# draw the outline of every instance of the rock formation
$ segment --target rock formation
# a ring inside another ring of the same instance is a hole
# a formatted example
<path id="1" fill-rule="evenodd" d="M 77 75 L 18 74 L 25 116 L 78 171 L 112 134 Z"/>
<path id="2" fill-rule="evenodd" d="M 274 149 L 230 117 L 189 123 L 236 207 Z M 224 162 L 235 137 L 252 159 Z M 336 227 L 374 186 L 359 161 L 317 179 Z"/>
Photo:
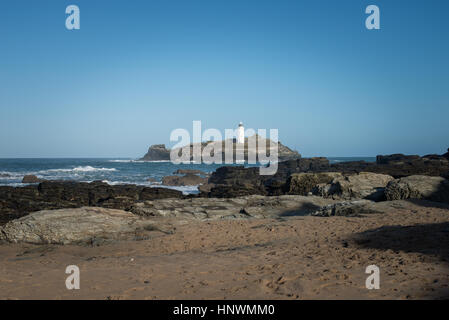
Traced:
<path id="1" fill-rule="evenodd" d="M 195 174 L 205 176 L 209 175 L 209 174 L 205 172 L 200 170 L 190 169 L 178 169 L 172 174 L 179 174 L 183 175 L 190 174 Z"/>
<path id="2" fill-rule="evenodd" d="M 172 217 L 182 221 L 181 219 L 197 219 L 201 220 L 234 219 L 265 218 L 277 218 L 289 216 L 298 216 L 310 214 L 323 206 L 336 203 L 335 200 L 318 197 L 310 197 L 295 195 L 288 195 L 271 197 L 252 195 L 229 199 L 229 198 L 218 199 L 214 198 L 169 199 L 139 202 L 134 205 L 131 210 L 134 214 L 147 217 Z"/>
<path id="3" fill-rule="evenodd" d="M 22 183 L 26 184 L 31 183 L 38 183 L 46 181 L 43 179 L 41 179 L 34 175 L 25 175 L 22 180 Z"/>
<path id="4" fill-rule="evenodd" d="M 75 209 L 47 210 L 35 212 L 25 217 L 10 222 L 0 228 L 0 240 L 16 243 L 22 242 L 36 244 L 93 244 L 113 240 L 133 240 L 145 238 L 145 230 L 151 230 L 151 223 L 129 212 L 119 210 L 99 208 L 84 207 Z"/>
<path id="5" fill-rule="evenodd" d="M 156 144 L 158 145 L 153 145 L 149 147 L 148 152 L 139 160 L 148 161 L 166 161 L 170 160 L 170 150 L 165 148 L 165 144 Z"/>
<path id="6" fill-rule="evenodd" d="M 357 174 L 344 176 L 335 178 L 327 189 L 329 192 L 328 196 L 338 197 L 344 199 L 366 199 L 378 201 L 385 200 L 384 194 L 384 190 L 388 183 L 394 179 L 394 178 L 389 175 L 365 172 L 362 172 Z"/>
<path id="7" fill-rule="evenodd" d="M 173 231 L 172 223 L 183 223 L 187 220 L 212 220 L 235 219 L 268 218 L 277 218 L 306 215 L 311 213 L 322 207 L 335 203 L 334 200 L 317 197 L 310 197 L 291 195 L 276 197 L 266 197 L 252 196 L 229 199 L 198 198 L 186 199 L 168 199 L 150 200 L 135 202 L 131 207 L 129 212 L 119 210 L 94 207 L 88 207 L 39 211 L 9 222 L 5 225 L 0 227 L 0 241 L 19 243 L 46 244 L 63 244 L 96 245 L 119 240 L 139 240 L 148 238 L 152 232 L 158 232 L 169 233 Z M 159 218 L 176 218 L 173 220 L 163 220 Z"/>
<path id="8" fill-rule="evenodd" d="M 83 183 L 77 182 L 67 182 L 45 181 L 37 185 L 32 185 L 24 187 L 16 187 L 0 186 L 0 224 L 20 217 L 35 211 L 50 209 L 75 208 L 85 206 L 94 206 L 126 210 L 130 208 L 134 202 L 139 201 L 167 198 L 183 198 L 182 192 L 165 188 L 156 188 L 131 185 L 116 185 L 112 186 L 102 182 Z"/>
<path id="9" fill-rule="evenodd" d="M 346 177 L 355 175 L 365 172 L 364 178 L 368 178 L 367 173 L 379 174 L 398 178 L 415 175 L 439 176 L 449 178 L 449 161 L 443 156 L 432 157 L 404 156 L 399 154 L 391 156 L 378 156 L 377 161 L 372 163 L 363 161 L 347 162 L 332 164 L 325 158 L 304 158 L 286 161 L 278 163 L 278 169 L 276 174 L 272 176 L 261 176 L 257 168 L 252 167 L 246 168 L 239 166 L 227 166 L 219 168 L 210 176 L 209 183 L 214 185 L 207 194 L 203 196 L 234 197 L 237 189 L 244 194 L 279 195 L 289 193 L 289 188 L 298 189 L 299 186 L 294 187 L 289 185 L 289 180 L 293 173 L 322 173 L 335 172 L 340 173 Z M 375 198 L 380 199 L 382 195 L 382 187 L 380 185 L 377 194 L 372 196 Z M 301 183 L 307 192 L 311 192 L 310 187 L 305 185 L 305 180 Z M 311 177 L 303 176 L 302 180 Z M 322 179 L 316 176 L 312 179 Z M 374 175 L 370 177 L 377 177 L 376 179 L 380 177 Z M 313 185 L 313 180 L 308 183 Z M 350 178 L 354 181 L 358 178 Z M 343 180 L 340 184 L 344 184 Z"/>
<path id="10" fill-rule="evenodd" d="M 448 152 L 442 155 L 444 157 L 449 160 L 449 147 L 447 151 L 448 151 Z"/>
<path id="11" fill-rule="evenodd" d="M 200 175 L 192 174 L 187 174 L 183 176 L 167 176 L 163 177 L 162 182 L 163 185 L 170 186 L 191 186 L 203 184 L 207 184 L 208 178 L 204 178 L 199 176 Z"/>
<path id="12" fill-rule="evenodd" d="M 286 193 L 290 194 L 307 195 L 313 191 L 316 192 L 318 187 L 322 185 L 325 186 L 332 183 L 334 179 L 343 177 L 341 173 L 333 172 L 327 173 L 295 173 L 291 174 L 287 181 L 286 186 Z M 326 195 L 329 195 L 329 191 L 328 191 Z"/>
<path id="13" fill-rule="evenodd" d="M 384 190 L 387 184 L 395 178 L 387 175 L 363 172 L 358 174 L 343 175 L 337 172 L 329 172 L 327 173 L 296 173 L 291 175 L 286 184 L 286 192 L 289 194 L 299 194 L 306 195 L 310 193 L 328 198 L 329 197 L 336 199 L 366 199 L 378 201 L 384 200 Z"/>
<path id="14" fill-rule="evenodd" d="M 413 175 L 395 180 L 390 182 L 385 189 L 385 193 L 387 200 L 412 199 L 424 199 L 439 202 L 449 203 L 449 180 L 442 177 L 437 177 L 417 175 Z"/>
<path id="15" fill-rule="evenodd" d="M 345 172 L 348 173 L 369 172 L 385 174 L 398 178 L 414 175 L 418 175 L 441 176 L 446 175 L 449 171 L 449 160 L 442 156 L 426 156 L 422 157 L 416 156 L 407 156 L 399 154 L 388 156 L 377 156 L 377 160 L 376 163 L 361 161 L 336 163 L 330 166 L 331 171 Z"/>

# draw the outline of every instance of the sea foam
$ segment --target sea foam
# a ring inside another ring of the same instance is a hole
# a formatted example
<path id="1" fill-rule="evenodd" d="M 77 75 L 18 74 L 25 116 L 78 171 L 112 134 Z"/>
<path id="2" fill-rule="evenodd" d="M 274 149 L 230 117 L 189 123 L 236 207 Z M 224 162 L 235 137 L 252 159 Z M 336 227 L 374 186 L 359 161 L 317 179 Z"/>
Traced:
<path id="1" fill-rule="evenodd" d="M 81 166 L 71 169 L 54 169 L 42 170 L 38 172 L 41 174 L 49 173 L 62 172 L 88 172 L 107 171 L 117 171 L 117 169 L 113 168 L 97 168 L 90 166 Z"/>

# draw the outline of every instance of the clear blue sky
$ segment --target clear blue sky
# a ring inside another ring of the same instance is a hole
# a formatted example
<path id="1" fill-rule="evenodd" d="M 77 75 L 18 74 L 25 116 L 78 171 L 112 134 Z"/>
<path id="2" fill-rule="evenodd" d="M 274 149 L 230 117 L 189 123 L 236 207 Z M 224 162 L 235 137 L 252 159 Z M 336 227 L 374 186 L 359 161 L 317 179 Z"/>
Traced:
<path id="1" fill-rule="evenodd" d="M 140 157 L 152 143 L 169 143 L 170 132 L 177 127 L 191 130 L 193 120 L 201 120 L 205 128 L 230 129 L 242 121 L 251 128 L 279 128 L 279 140 L 307 156 L 367 156 L 399 152 L 413 154 L 443 153 L 449 146 L 449 1 L 359 0 L 324 1 L 318 0 L 273 1 L 249 0 L 145 0 L 140 1 L 72 0 L 52 0 L 38 1 L 8 0 L 0 3 L 0 157 Z M 381 30 L 368 31 L 365 27 L 365 7 L 370 4 L 379 5 L 381 12 Z M 81 11 L 81 30 L 69 31 L 65 28 L 65 7 L 71 4 L 77 4 Z"/>

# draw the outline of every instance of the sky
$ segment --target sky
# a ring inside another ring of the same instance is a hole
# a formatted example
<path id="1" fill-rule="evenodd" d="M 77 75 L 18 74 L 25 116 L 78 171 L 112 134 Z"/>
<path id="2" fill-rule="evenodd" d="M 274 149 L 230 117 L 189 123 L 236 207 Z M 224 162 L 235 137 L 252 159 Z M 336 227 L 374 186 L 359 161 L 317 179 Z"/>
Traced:
<path id="1" fill-rule="evenodd" d="M 293 0 L 127 0 L 46 0 L 40 1 L 6 0 L 0 2 L 0 158 L 37 157 L 141 157 L 152 144 L 164 143 L 170 146 L 170 132 L 181 127 L 192 132 L 192 121 L 201 120 L 203 129 L 216 128 L 223 132 L 243 121 L 246 127 L 257 129 L 279 129 L 279 141 L 306 156 L 371 156 L 395 153 L 417 154 L 444 153 L 449 146 L 449 0 L 414 1 L 394 0 Z M 380 8 L 380 30 L 367 30 L 365 8 L 372 3 Z M 65 8 L 73 4 L 80 8 L 80 30 L 67 30 Z"/>

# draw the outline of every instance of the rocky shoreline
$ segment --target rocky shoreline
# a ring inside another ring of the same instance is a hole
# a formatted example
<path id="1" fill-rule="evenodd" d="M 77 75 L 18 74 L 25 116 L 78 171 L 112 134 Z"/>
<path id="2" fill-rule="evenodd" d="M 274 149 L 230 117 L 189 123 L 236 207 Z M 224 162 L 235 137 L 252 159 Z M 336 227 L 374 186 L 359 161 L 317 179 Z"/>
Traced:
<path id="1" fill-rule="evenodd" d="M 222 167 L 216 170 L 209 179 L 209 183 L 216 185 L 216 188 L 211 188 L 211 196 L 220 197 L 234 196 L 236 189 L 246 194 L 278 195 L 283 194 L 291 194 L 291 184 L 297 180 L 292 179 L 292 175 L 299 173 L 309 173 L 311 177 L 318 179 L 318 184 L 323 182 L 318 174 L 321 173 L 339 173 L 345 177 L 353 176 L 362 173 L 372 173 L 373 177 L 377 174 L 390 176 L 395 179 L 414 175 L 431 176 L 439 176 L 446 179 L 449 179 L 449 157 L 447 153 L 444 155 L 430 155 L 422 157 L 416 156 L 409 156 L 398 154 L 387 156 L 377 156 L 377 161 L 374 163 L 361 161 L 330 164 L 328 159 L 324 158 L 304 158 L 286 161 L 278 163 L 278 170 L 276 174 L 272 176 L 260 176 L 257 168 L 230 167 Z M 306 192 L 300 193 L 306 195 L 310 191 L 309 187 Z"/>
<path id="2" fill-rule="evenodd" d="M 445 244 L 449 242 L 449 154 L 420 157 L 399 155 L 379 156 L 376 163 L 356 162 L 332 164 L 325 158 L 302 158 L 279 163 L 278 174 L 270 177 L 259 176 L 257 168 L 222 167 L 209 175 L 196 170 L 178 170 L 166 179 L 175 184 L 204 182 L 198 194 L 185 195 L 179 191 L 158 187 L 154 188 L 134 185 L 111 185 L 101 182 L 44 181 L 23 187 L 0 187 L 0 263 L 3 268 L 0 278 L 2 285 L 1 299 L 27 298 L 72 299 L 74 293 L 65 289 L 60 280 L 68 263 L 77 265 L 83 272 L 82 289 L 77 292 L 79 298 L 119 299 L 258 299 L 445 299 L 449 296 L 448 249 Z M 382 290 L 365 290 L 365 268 L 374 263 L 382 269 Z"/>
<path id="3" fill-rule="evenodd" d="M 302 158 L 280 162 L 277 173 L 273 176 L 260 176 L 257 167 L 229 166 L 220 167 L 210 175 L 196 170 L 180 170 L 165 178 L 167 184 L 184 185 L 202 183 L 199 194 L 185 195 L 180 191 L 159 187 L 146 187 L 134 185 L 111 185 L 101 182 L 86 183 L 66 181 L 43 181 L 38 184 L 21 187 L 0 187 L 0 226 L 19 218 L 26 219 L 29 214 L 44 210 L 71 209 L 86 207 L 99 207 L 126 211 L 142 217 L 192 218 L 197 220 L 263 218 L 275 216 L 304 215 L 316 215 L 320 216 L 343 215 L 352 216 L 376 210 L 372 209 L 375 202 L 390 202 L 396 200 L 418 199 L 445 203 L 449 203 L 449 155 L 409 156 L 397 154 L 388 156 L 378 156 L 375 164 L 362 161 L 332 164 L 325 158 Z"/>

